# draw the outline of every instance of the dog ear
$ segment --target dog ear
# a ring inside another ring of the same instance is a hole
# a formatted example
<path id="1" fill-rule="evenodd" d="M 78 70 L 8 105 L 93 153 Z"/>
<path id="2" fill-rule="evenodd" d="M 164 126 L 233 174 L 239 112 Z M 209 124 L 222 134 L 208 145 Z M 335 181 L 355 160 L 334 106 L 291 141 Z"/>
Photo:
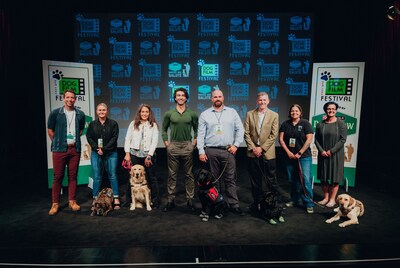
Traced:
<path id="1" fill-rule="evenodd" d="M 355 202 L 356 203 L 354 198 L 353 197 L 349 197 L 349 203 L 348 208 L 351 208 L 355 206 Z"/>

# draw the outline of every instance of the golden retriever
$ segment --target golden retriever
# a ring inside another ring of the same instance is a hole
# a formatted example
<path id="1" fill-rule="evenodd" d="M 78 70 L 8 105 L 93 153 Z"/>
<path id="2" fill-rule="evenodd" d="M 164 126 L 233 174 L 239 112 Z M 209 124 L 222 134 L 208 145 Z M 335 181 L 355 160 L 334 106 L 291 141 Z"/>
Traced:
<path id="1" fill-rule="evenodd" d="M 362 216 L 364 213 L 364 206 L 362 202 L 354 198 L 347 194 L 339 194 L 336 200 L 338 207 L 333 210 L 336 212 L 336 215 L 326 220 L 326 223 L 331 223 L 338 220 L 342 217 L 346 217 L 350 219 L 339 224 L 339 227 L 345 227 L 352 224 L 359 224 L 358 219 L 358 217 Z"/>
<path id="2" fill-rule="evenodd" d="M 130 178 L 131 194 L 132 202 L 130 206 L 130 210 L 135 210 L 135 208 L 143 208 L 143 205 L 146 205 L 147 212 L 152 210 L 151 205 L 150 198 L 151 192 L 147 184 L 145 168 L 141 165 L 137 164 L 131 167 L 130 174 Z"/>

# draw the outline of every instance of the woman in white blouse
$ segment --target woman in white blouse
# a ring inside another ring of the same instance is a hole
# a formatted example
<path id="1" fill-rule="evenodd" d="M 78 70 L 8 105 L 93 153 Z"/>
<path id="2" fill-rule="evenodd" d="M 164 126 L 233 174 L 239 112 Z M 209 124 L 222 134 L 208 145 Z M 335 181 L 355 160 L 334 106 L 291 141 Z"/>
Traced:
<path id="1" fill-rule="evenodd" d="M 125 143 L 124 147 L 125 155 L 124 160 L 131 161 L 132 165 L 136 164 L 140 164 L 144 166 L 146 172 L 147 180 L 150 184 L 152 204 L 154 209 L 159 206 L 159 190 L 158 181 L 156 175 L 156 153 L 155 153 L 159 138 L 159 131 L 157 122 L 156 122 L 154 114 L 149 105 L 145 104 L 141 104 L 138 109 L 134 120 L 129 125 L 125 139 Z M 131 198 L 128 193 L 128 198 Z"/>

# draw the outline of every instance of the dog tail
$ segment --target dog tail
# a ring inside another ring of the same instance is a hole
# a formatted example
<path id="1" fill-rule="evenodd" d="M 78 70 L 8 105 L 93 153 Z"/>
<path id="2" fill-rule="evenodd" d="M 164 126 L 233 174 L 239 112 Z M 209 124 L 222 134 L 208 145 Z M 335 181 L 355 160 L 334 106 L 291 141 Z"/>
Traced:
<path id="1" fill-rule="evenodd" d="M 362 216 L 364 213 L 364 206 L 362 202 L 358 201 L 357 200 L 357 204 L 360 208 L 360 215 L 358 216 Z"/>

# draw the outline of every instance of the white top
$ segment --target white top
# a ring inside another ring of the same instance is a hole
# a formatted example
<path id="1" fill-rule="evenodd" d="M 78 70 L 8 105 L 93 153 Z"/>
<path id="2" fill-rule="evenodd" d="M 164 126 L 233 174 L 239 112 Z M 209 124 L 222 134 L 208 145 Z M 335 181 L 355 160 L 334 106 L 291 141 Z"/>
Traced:
<path id="1" fill-rule="evenodd" d="M 127 132 L 125 139 L 125 143 L 124 148 L 125 153 L 129 153 L 131 149 L 137 150 L 141 149 L 149 155 L 153 156 L 157 146 L 159 138 L 159 132 L 157 124 L 154 123 L 152 128 L 147 120 L 145 124 L 140 124 L 138 129 L 134 129 L 135 121 L 132 121 L 129 126 Z"/>

